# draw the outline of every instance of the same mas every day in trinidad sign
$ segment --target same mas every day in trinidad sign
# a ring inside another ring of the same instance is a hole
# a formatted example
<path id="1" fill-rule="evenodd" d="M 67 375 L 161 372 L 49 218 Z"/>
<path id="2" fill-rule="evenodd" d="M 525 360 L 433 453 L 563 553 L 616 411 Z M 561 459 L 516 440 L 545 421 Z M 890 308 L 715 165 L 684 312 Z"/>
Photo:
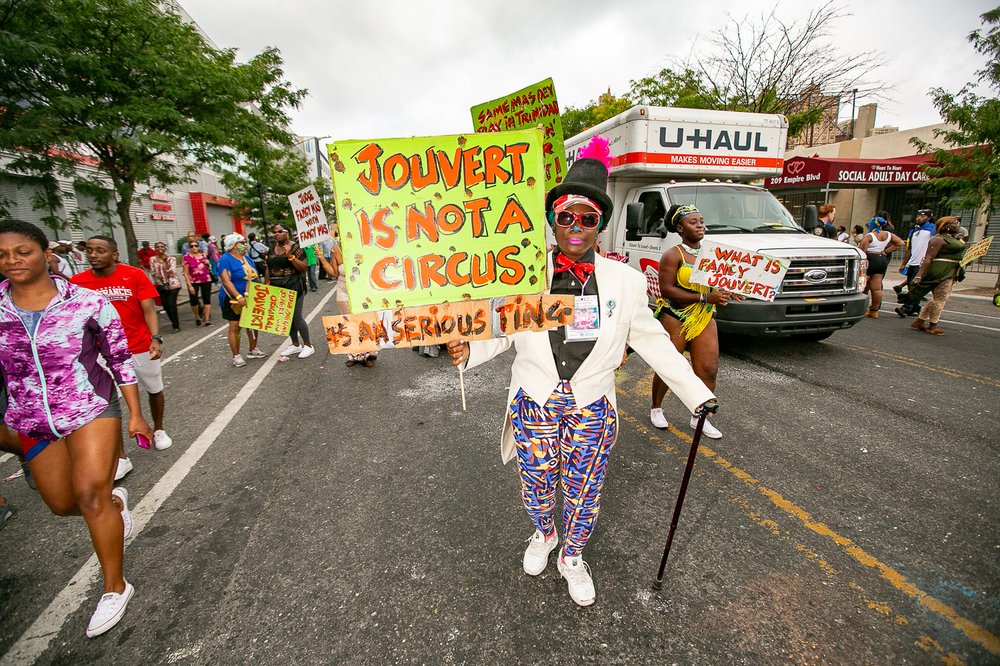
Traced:
<path id="1" fill-rule="evenodd" d="M 538 130 L 430 137 L 339 141 L 328 146 L 342 247 L 350 314 L 323 317 L 330 352 L 341 353 L 442 343 L 452 339 L 477 340 L 528 330 L 543 330 L 572 322 L 572 302 L 563 297 L 540 294 L 547 288 L 542 133 Z"/>

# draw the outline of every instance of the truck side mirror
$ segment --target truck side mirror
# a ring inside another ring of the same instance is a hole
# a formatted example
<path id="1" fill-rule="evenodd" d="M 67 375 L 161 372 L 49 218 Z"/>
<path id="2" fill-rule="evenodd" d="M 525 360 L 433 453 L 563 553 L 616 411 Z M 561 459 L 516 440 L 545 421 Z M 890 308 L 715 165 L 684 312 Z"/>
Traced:
<path id="1" fill-rule="evenodd" d="M 804 208 L 804 213 L 803 228 L 809 232 L 813 232 L 818 225 L 818 218 L 817 207 L 814 205 L 806 205 Z"/>
<path id="2" fill-rule="evenodd" d="M 625 240 L 630 241 L 638 241 L 642 239 L 640 235 L 644 208 L 643 202 L 627 203 L 626 210 L 626 229 Z"/>

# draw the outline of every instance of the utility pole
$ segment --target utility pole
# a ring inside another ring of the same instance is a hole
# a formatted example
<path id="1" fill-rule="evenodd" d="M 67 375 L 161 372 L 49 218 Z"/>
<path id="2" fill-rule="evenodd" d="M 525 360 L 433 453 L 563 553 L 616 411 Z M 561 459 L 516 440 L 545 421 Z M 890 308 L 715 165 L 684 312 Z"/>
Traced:
<path id="1" fill-rule="evenodd" d="M 856 110 L 856 98 L 858 90 L 856 87 L 852 91 L 852 104 L 851 125 L 851 129 L 850 138 L 854 140 L 855 134 L 855 126 L 856 120 L 855 116 Z"/>

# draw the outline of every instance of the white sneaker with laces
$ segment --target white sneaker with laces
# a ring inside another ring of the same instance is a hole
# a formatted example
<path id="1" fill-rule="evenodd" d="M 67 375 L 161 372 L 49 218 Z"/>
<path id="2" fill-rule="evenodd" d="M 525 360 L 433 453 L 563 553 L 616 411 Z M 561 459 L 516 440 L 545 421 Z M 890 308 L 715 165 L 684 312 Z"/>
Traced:
<path id="1" fill-rule="evenodd" d="M 303 346 L 290 346 L 281 351 L 280 356 L 287 357 L 297 354 L 300 354 L 303 350 Z"/>
<path id="2" fill-rule="evenodd" d="M 654 408 L 650 410 L 650 420 L 653 426 L 660 429 L 666 429 L 669 425 L 668 421 L 663 412 L 663 408 Z"/>
<path id="3" fill-rule="evenodd" d="M 304 358 L 308 358 L 316 353 L 315 348 L 312 346 L 304 345 L 301 351 L 298 356 L 300 359 Z"/>
<path id="4" fill-rule="evenodd" d="M 267 354 L 258 348 L 253 348 L 255 349 L 249 351 L 246 355 L 247 358 L 263 358 L 267 357 Z"/>
<path id="5" fill-rule="evenodd" d="M 235 367 L 244 367 L 246 364 L 246 362 L 241 355 L 238 354 L 233 356 L 232 363 Z"/>
<path id="6" fill-rule="evenodd" d="M 594 603 L 596 595 L 589 567 L 582 559 L 582 555 L 566 558 L 561 550 L 556 564 L 560 573 L 567 582 L 569 593 L 574 602 L 581 606 L 588 606 Z"/>
<path id="7" fill-rule="evenodd" d="M 533 576 L 540 575 L 546 568 L 549 555 L 557 546 L 559 541 L 557 533 L 553 535 L 548 541 L 540 530 L 536 530 L 532 536 L 528 541 L 528 546 L 524 553 L 523 560 L 523 568 L 526 574 Z"/>
<path id="8" fill-rule="evenodd" d="M 722 434 L 710 421 L 706 419 L 703 429 L 703 435 L 712 439 L 721 439 Z M 692 416 L 690 423 L 691 429 L 696 429 L 698 418 L 697 416 Z"/>
<path id="9" fill-rule="evenodd" d="M 117 487 L 112 490 L 112 495 L 118 497 L 122 504 L 121 514 L 123 523 L 123 535 L 126 540 L 131 536 L 133 529 L 133 522 L 128 507 L 128 490 L 122 487 Z"/>
<path id="10" fill-rule="evenodd" d="M 120 621 L 124 614 L 128 603 L 134 594 L 134 587 L 126 581 L 125 590 L 121 593 L 107 593 L 102 596 L 91 618 L 86 631 L 87 638 L 92 638 L 107 632 Z"/>
<path id="11" fill-rule="evenodd" d="M 126 458 L 119 458 L 118 461 L 114 478 L 115 482 L 124 478 L 133 469 L 133 465 L 129 458 L 125 457 Z"/>
<path id="12" fill-rule="evenodd" d="M 172 445 L 172 438 L 170 438 L 164 430 L 155 430 L 153 439 L 155 448 L 158 450 L 164 450 L 168 448 Z"/>

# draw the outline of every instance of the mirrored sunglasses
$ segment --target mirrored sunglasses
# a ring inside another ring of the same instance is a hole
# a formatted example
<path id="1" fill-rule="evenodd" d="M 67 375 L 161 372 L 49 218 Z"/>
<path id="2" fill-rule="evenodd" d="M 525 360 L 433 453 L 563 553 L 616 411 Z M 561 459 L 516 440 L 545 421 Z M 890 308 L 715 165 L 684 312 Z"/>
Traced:
<path id="1" fill-rule="evenodd" d="M 580 214 L 575 214 L 569 211 L 563 211 L 555 214 L 555 221 L 558 226 L 565 227 L 570 227 L 578 223 L 582 228 L 592 229 L 597 228 L 601 222 L 601 214 L 594 212 L 588 212 Z"/>

